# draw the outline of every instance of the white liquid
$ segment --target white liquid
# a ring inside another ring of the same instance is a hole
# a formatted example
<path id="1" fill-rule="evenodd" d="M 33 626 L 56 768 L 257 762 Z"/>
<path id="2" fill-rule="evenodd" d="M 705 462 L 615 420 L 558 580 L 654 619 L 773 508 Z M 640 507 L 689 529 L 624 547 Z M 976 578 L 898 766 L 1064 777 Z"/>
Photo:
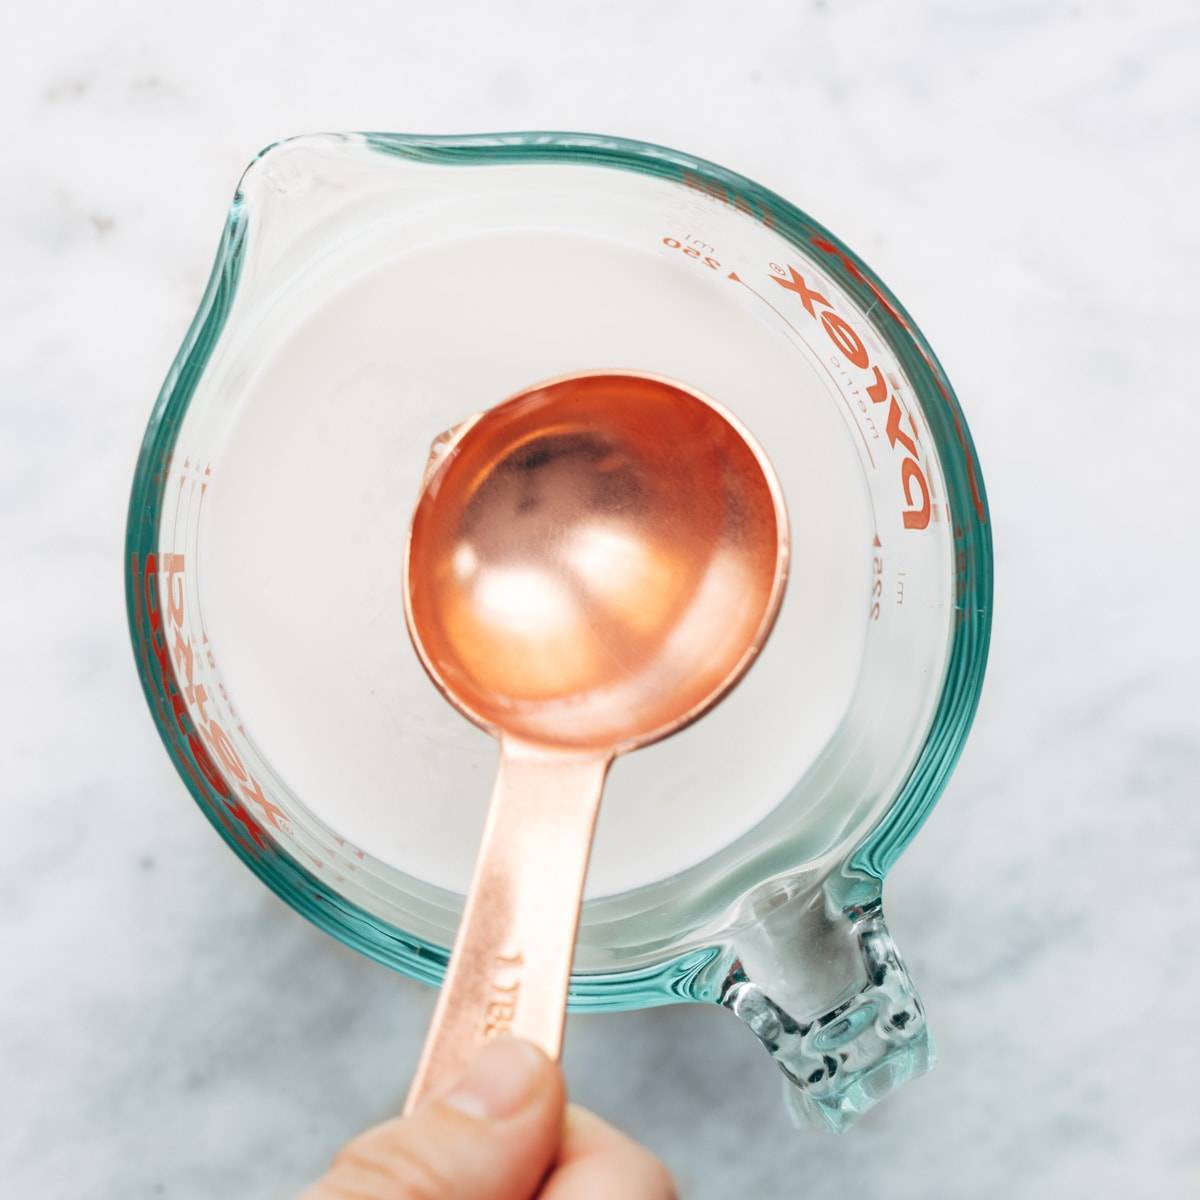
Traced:
<path id="1" fill-rule="evenodd" d="M 609 778 L 589 877 L 588 895 L 614 894 L 673 874 L 726 847 L 778 804 L 826 744 L 848 706 L 864 651 L 872 518 L 858 457 L 825 382 L 736 285 L 719 278 L 697 286 L 698 265 L 674 254 L 622 247 L 579 235 L 502 233 L 445 243 L 388 263 L 327 302 L 254 374 L 231 440 L 217 458 L 199 536 L 204 619 L 222 676 L 248 734 L 279 775 L 314 813 L 357 847 L 412 876 L 461 892 L 469 881 L 495 768 L 495 744 L 440 699 L 410 649 L 399 582 L 405 537 L 429 443 L 441 429 L 541 379 L 580 369 L 629 368 L 659 372 L 700 388 L 736 412 L 763 444 L 781 476 L 792 523 L 793 572 L 778 625 L 759 662 L 718 708 L 683 733 L 618 761 Z"/>

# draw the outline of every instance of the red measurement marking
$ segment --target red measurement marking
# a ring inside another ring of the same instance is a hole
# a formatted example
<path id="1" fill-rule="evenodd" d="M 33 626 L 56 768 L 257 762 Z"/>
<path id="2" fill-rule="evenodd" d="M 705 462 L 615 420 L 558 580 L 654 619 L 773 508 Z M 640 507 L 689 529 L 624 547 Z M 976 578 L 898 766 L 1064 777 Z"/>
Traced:
<path id="1" fill-rule="evenodd" d="M 197 507 L 196 520 L 197 529 L 201 527 L 203 512 L 203 506 L 206 495 L 208 484 L 201 482 L 201 488 L 200 499 Z M 205 627 L 203 609 L 199 613 L 199 624 L 203 642 L 207 647 L 209 640 Z M 208 654 L 209 666 L 215 670 L 215 662 L 213 652 L 209 647 Z M 207 475 L 211 468 L 205 471 Z"/>
<path id="2" fill-rule="evenodd" d="M 977 465 L 972 449 L 967 440 L 961 414 L 957 408 L 951 401 L 948 391 L 942 380 L 938 369 L 921 347 L 917 347 L 928 366 L 945 404 L 950 410 L 955 431 L 968 471 L 968 481 L 977 518 L 982 523 L 986 521 L 986 511 L 979 482 Z"/>
<path id="3" fill-rule="evenodd" d="M 768 228 L 775 228 L 775 223 L 770 209 L 765 201 L 759 198 L 752 201 L 737 190 L 728 188 L 685 169 L 680 178 L 685 186 L 725 205 L 743 213 L 760 222 Z"/>
<path id="4" fill-rule="evenodd" d="M 134 553 L 130 561 L 130 570 L 135 583 L 135 626 L 138 636 L 143 675 L 156 710 L 162 735 L 178 752 L 178 761 L 195 791 L 203 796 L 209 787 L 217 793 L 222 805 L 228 803 L 229 793 L 188 718 L 177 678 L 172 667 L 158 597 L 158 556 L 150 553 L 142 564 Z M 220 806 L 210 806 L 210 810 L 233 839 L 248 853 L 253 853 L 258 843 L 252 840 L 248 843 Z M 158 664 L 159 678 L 155 680 L 151 665 L 153 659 Z"/>
<path id="5" fill-rule="evenodd" d="M 710 269 L 716 270 L 720 269 L 720 263 L 703 251 L 711 251 L 712 247 L 695 239 L 688 239 L 684 241 L 671 236 L 665 236 L 660 240 L 663 245 L 669 248 L 681 251 L 686 256 L 701 261 Z"/>
<path id="6" fill-rule="evenodd" d="M 180 731 L 185 733 L 197 766 L 237 820 L 249 830 L 248 821 L 254 824 L 253 839 L 256 845 L 267 845 L 262 829 L 231 789 L 230 776 L 245 799 L 253 804 L 266 822 L 274 829 L 281 829 L 286 818 L 284 811 L 268 799 L 221 724 L 207 711 L 209 696 L 204 682 L 197 680 L 195 670 L 195 650 L 188 630 L 184 582 L 185 555 L 167 553 L 161 556 L 166 575 L 164 587 L 174 639 L 170 652 L 163 641 L 162 673 L 164 680 L 171 677 L 178 685 L 172 701 Z M 187 728 L 187 708 L 189 704 L 198 711 L 192 719 L 199 734 Z M 174 669 L 171 663 L 171 650 L 174 654 Z"/>
<path id="7" fill-rule="evenodd" d="M 265 848 L 268 843 L 266 836 L 246 807 L 237 800 L 228 800 L 226 804 L 229 812 L 239 823 L 248 835 L 259 848 Z"/>
<path id="8" fill-rule="evenodd" d="M 853 427 L 857 431 L 872 469 L 876 469 L 876 463 L 867 439 L 851 402 L 842 392 L 827 365 L 818 359 L 818 364 L 829 378 L 836 392 L 850 413 Z M 727 278 L 739 284 L 762 302 L 790 329 L 803 341 L 805 340 L 799 329 L 765 296 L 743 280 L 734 272 L 730 272 Z"/>

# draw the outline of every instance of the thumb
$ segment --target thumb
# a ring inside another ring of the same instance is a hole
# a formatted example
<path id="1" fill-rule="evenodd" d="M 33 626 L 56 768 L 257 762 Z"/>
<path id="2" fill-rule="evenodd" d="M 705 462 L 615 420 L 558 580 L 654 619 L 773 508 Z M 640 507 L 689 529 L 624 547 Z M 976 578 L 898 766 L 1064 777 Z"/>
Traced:
<path id="1" fill-rule="evenodd" d="M 421 1106 L 411 1116 L 387 1121 L 355 1139 L 337 1157 L 327 1175 L 304 1194 L 302 1200 L 527 1200 L 534 1195 L 555 1157 L 564 1124 L 565 1091 L 559 1067 L 531 1044 L 508 1037 L 488 1043 L 473 1061 L 463 1077 L 444 1097 Z"/>

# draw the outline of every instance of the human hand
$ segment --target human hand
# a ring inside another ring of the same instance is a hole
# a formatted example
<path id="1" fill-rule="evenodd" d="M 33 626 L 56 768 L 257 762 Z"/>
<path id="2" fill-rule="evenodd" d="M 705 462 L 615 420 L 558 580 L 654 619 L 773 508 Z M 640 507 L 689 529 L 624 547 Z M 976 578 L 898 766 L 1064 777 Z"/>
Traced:
<path id="1" fill-rule="evenodd" d="M 558 1066 L 527 1042 L 504 1038 L 486 1044 L 460 1081 L 444 1096 L 421 1106 L 409 1116 L 388 1121 L 356 1138 L 341 1151 L 327 1174 L 304 1194 L 299 1200 L 534 1200 L 674 1200 L 677 1194 L 668 1170 L 648 1150 L 586 1110 L 567 1105 L 563 1078 Z"/>

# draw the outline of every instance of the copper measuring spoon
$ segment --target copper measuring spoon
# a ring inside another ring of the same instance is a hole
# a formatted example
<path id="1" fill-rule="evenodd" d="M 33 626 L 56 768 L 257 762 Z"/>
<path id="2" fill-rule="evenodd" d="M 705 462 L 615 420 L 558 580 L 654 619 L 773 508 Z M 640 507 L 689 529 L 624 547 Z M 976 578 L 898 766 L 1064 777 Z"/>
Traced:
<path id="1" fill-rule="evenodd" d="M 409 631 L 423 666 L 448 701 L 500 741 L 500 765 L 473 879 L 444 984 L 405 1108 L 452 1085 L 484 1039 L 511 1031 L 558 1057 L 584 880 L 604 779 L 614 757 L 667 736 L 699 717 L 733 687 L 758 655 L 774 623 L 785 587 L 789 554 L 787 517 L 779 481 L 760 447 L 736 420 L 707 397 L 678 383 L 633 371 L 566 376 L 527 390 L 460 425 L 435 442 L 411 526 L 405 565 L 405 605 Z"/>

